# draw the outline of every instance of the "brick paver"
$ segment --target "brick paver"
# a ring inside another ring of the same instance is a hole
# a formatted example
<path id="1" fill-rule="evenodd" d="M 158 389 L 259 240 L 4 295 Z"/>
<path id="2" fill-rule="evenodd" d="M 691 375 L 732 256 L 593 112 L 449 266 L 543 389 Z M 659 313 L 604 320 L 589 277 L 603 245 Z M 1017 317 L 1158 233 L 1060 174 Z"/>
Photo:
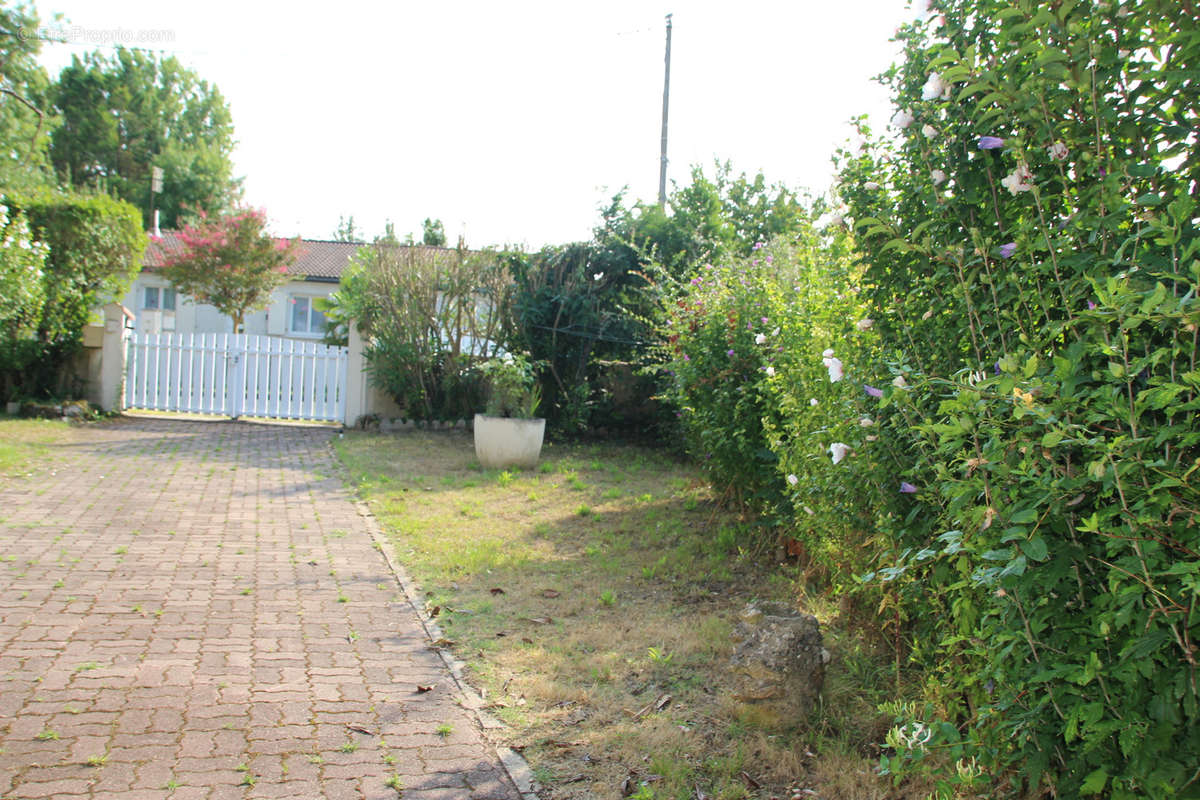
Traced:
<path id="1" fill-rule="evenodd" d="M 80 429 L 31 475 L 0 486 L 0 798 L 161 798 L 207 800 L 226 798 L 396 798 L 401 785 L 406 800 L 514 798 L 518 795 L 399 586 L 337 474 L 326 428 L 243 423 L 126 418 Z"/>

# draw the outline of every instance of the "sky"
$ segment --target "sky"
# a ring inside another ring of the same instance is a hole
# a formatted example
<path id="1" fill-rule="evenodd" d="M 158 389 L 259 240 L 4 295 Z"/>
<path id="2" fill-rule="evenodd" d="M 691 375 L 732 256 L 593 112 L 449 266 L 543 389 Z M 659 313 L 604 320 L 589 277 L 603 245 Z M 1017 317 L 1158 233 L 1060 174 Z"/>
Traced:
<path id="1" fill-rule="evenodd" d="M 54 75 L 75 56 L 120 43 L 172 54 L 223 93 L 232 111 L 236 137 L 235 174 L 244 177 L 245 202 L 266 209 L 275 235 L 331 239 L 341 216 L 350 216 L 369 239 L 391 219 L 398 234 L 419 233 L 425 217 L 441 219 L 451 243 L 462 235 L 469 246 L 518 245 L 532 248 L 588 238 L 610 197 L 626 186 L 628 199 L 654 202 L 658 193 L 666 14 L 673 13 L 667 179 L 686 185 L 692 165 L 729 161 L 736 172 L 763 172 L 768 181 L 823 194 L 832 182 L 831 154 L 851 136 L 848 119 L 866 113 L 878 129 L 892 115 L 885 89 L 870 80 L 897 59 L 893 30 L 914 15 L 904 0 L 737 0 L 617 0 L 534 2 L 530 0 L 464 0 L 318 3 L 251 0 L 36 0 L 43 24 L 59 25 L 69 43 L 46 43 L 41 60 Z"/>

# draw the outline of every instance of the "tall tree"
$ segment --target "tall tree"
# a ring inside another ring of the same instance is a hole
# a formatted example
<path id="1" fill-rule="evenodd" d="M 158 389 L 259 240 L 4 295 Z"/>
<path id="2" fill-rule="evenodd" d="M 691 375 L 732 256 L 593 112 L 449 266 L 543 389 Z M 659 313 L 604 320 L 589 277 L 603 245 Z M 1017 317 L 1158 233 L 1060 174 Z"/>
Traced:
<path id="1" fill-rule="evenodd" d="M 0 8 L 0 187 L 25 191 L 51 183 L 47 149 L 50 131 L 55 123 L 49 96 L 51 81 L 36 59 L 41 47 L 41 39 L 29 33 L 37 29 L 39 21 L 33 8 L 21 2 L 12 7 Z"/>
<path id="2" fill-rule="evenodd" d="M 429 246 L 438 246 L 445 247 L 447 239 L 442 221 L 439 219 L 435 220 L 430 218 L 426 218 L 423 223 L 422 244 Z"/>
<path id="3" fill-rule="evenodd" d="M 361 231 L 356 225 L 353 215 L 346 217 L 339 215 L 339 222 L 334 234 L 334 240 L 341 242 L 356 242 L 361 240 Z"/>
<path id="4" fill-rule="evenodd" d="M 210 304 L 232 319 L 235 333 L 241 333 L 247 313 L 266 307 L 271 291 L 287 281 L 287 266 L 295 257 L 300 240 L 275 239 L 266 232 L 265 212 L 247 209 L 216 216 L 203 215 L 196 226 L 186 225 L 180 232 L 181 249 L 167 256 L 162 273 L 178 290 L 193 297 L 197 302 Z"/>
<path id="5" fill-rule="evenodd" d="M 171 57 L 160 60 L 152 54 L 119 47 L 110 58 L 98 53 L 73 58 L 72 64 L 64 69 L 55 90 L 55 106 L 63 121 L 53 134 L 49 156 L 62 179 L 72 185 L 100 187 L 140 208 L 146 228 L 152 225 L 151 169 L 156 165 L 164 170 L 163 192 L 153 199 L 154 208 L 160 209 L 163 227 L 178 227 L 181 215 L 192 210 L 216 214 L 231 207 L 240 193 L 240 180 L 233 178 L 231 156 L 234 144 L 231 112 L 219 90 Z"/>

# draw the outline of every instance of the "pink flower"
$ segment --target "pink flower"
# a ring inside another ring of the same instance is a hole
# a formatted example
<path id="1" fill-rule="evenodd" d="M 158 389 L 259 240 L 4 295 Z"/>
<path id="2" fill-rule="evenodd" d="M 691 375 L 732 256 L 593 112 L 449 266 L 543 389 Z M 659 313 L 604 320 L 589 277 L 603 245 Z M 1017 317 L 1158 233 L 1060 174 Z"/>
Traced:
<path id="1" fill-rule="evenodd" d="M 940 185 L 946 181 L 948 176 L 942 169 L 934 169 L 931 173 L 931 177 L 933 184 L 935 187 Z"/>
<path id="2" fill-rule="evenodd" d="M 901 130 L 905 129 L 911 125 L 915 120 L 914 116 L 907 110 L 902 109 L 897 111 L 891 120 L 891 124 L 895 127 Z"/>
<path id="3" fill-rule="evenodd" d="M 850 449 L 846 444 L 839 442 L 835 442 L 830 445 L 829 450 L 833 464 L 839 464 L 848 454 Z"/>
<path id="4" fill-rule="evenodd" d="M 1048 148 L 1049 157 L 1053 160 L 1058 161 L 1063 161 L 1067 159 L 1069 154 L 1067 146 L 1061 142 L 1056 142 Z"/>

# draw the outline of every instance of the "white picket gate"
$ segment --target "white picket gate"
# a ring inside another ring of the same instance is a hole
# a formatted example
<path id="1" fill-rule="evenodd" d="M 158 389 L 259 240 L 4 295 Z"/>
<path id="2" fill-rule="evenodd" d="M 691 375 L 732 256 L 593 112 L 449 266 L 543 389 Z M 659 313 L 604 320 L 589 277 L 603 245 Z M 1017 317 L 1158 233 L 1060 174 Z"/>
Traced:
<path id="1" fill-rule="evenodd" d="M 126 408 L 226 415 L 285 419 L 342 421 L 346 401 L 347 349 L 314 342 L 272 336 L 221 334 L 134 334 L 129 338 L 125 396 Z"/>

